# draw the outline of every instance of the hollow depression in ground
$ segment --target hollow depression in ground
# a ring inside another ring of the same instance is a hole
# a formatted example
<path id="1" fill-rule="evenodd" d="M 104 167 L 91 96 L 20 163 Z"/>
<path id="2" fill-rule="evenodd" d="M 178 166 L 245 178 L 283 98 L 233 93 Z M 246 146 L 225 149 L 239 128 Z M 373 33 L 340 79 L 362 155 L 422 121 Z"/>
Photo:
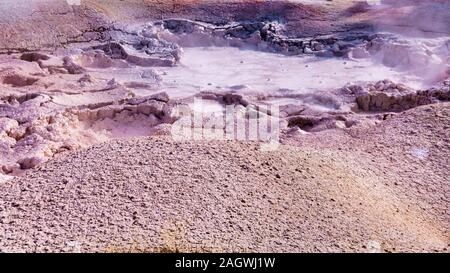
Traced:
<path id="1" fill-rule="evenodd" d="M 419 76 L 409 74 L 377 63 L 372 60 L 352 60 L 337 58 L 330 58 L 310 56 L 287 56 L 275 53 L 262 52 L 248 49 L 246 50 L 233 47 L 198 47 L 196 48 L 185 48 L 183 56 L 179 66 L 162 70 L 168 74 L 163 77 L 166 87 L 175 94 L 179 91 L 196 93 L 205 90 L 235 89 L 239 93 L 244 93 L 250 91 L 271 94 L 281 91 L 293 93 L 307 93 L 318 91 L 336 89 L 352 82 L 368 82 L 389 79 L 398 82 L 405 82 L 414 87 L 421 88 L 424 84 Z"/>

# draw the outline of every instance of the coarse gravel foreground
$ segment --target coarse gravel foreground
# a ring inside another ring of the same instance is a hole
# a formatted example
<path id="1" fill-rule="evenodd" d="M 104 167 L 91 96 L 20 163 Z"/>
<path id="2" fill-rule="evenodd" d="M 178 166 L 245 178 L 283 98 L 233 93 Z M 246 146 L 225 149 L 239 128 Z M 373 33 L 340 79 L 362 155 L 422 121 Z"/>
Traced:
<path id="1" fill-rule="evenodd" d="M 75 153 L 61 156 L 20 177 L 0 184 L 0 251 L 5 252 L 17 251 L 36 252 L 153 252 L 170 251 L 319 252 L 448 251 L 449 240 L 448 201 L 448 166 L 443 165 L 440 173 L 435 171 L 437 183 L 442 183 L 438 202 L 415 193 L 407 183 L 400 191 L 388 183 L 392 177 L 403 175 L 401 167 L 392 163 L 392 173 L 377 170 L 377 159 L 387 157 L 381 153 L 374 157 L 359 147 L 364 140 L 359 139 L 355 140 L 320 148 L 309 145 L 283 145 L 276 151 L 261 151 L 257 143 L 226 141 L 173 142 L 169 137 L 136 138 L 110 141 Z M 392 129 L 399 138 L 390 140 L 388 145 L 398 146 L 403 134 L 396 129 L 411 130 L 404 121 L 418 113 L 433 124 L 440 117 L 448 121 L 449 104 L 415 109 L 385 122 L 376 131 L 381 144 Z M 439 122 L 436 127 L 444 141 L 448 141 L 448 126 Z M 448 150 L 440 148 L 441 154 L 436 155 L 442 163 L 448 160 Z M 425 209 L 418 204 L 435 201 L 441 207 Z M 376 147 L 377 142 L 370 133 L 365 133 Z M 420 124 L 410 124 L 420 131 Z M 429 142 L 437 135 L 429 134 Z"/>

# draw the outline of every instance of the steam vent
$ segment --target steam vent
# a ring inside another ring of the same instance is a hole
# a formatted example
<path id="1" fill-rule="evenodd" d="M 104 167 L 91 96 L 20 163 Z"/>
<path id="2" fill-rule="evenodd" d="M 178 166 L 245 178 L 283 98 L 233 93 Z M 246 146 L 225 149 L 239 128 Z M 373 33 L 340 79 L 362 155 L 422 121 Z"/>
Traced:
<path id="1" fill-rule="evenodd" d="M 450 252 L 450 0 L 386 0 L 277 0 L 0 0 L 0 252 L 251 252 Z"/>

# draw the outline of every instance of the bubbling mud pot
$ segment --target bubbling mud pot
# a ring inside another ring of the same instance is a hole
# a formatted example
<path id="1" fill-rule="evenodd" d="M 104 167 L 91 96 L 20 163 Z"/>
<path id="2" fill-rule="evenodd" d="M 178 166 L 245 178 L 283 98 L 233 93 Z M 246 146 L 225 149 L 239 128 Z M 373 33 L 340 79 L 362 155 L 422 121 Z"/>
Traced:
<path id="1" fill-rule="evenodd" d="M 450 4 L 446 1 L 332 1 L 222 1 L 198 1 L 163 4 L 152 1 L 145 7 L 131 1 L 81 1 L 80 5 L 65 1 L 35 0 L 29 6 L 23 1 L 2 1 L 0 10 L 13 10 L 10 15 L 0 14 L 8 25 L 0 31 L 0 146 L 0 182 L 9 183 L 12 178 L 32 173 L 53 157 L 66 156 L 115 139 L 130 139 L 151 136 L 170 136 L 180 120 L 200 114 L 204 120 L 197 123 L 189 119 L 186 126 L 191 127 L 193 136 L 215 120 L 224 121 L 224 116 L 230 108 L 235 115 L 233 121 L 241 119 L 247 126 L 252 119 L 277 120 L 270 130 L 278 132 L 264 138 L 263 142 L 276 140 L 277 144 L 290 143 L 294 146 L 303 141 L 302 136 L 351 135 L 377 128 L 397 116 L 425 105 L 445 105 L 450 98 Z M 428 149 L 416 147 L 409 153 L 423 159 L 429 155 Z M 216 129 L 226 135 L 229 125 L 226 121 Z M 248 140 L 251 129 L 246 128 L 243 139 Z M 195 102 L 201 98 L 203 102 L 200 108 Z M 22 27 L 28 27 L 26 31 L 18 32 Z"/>

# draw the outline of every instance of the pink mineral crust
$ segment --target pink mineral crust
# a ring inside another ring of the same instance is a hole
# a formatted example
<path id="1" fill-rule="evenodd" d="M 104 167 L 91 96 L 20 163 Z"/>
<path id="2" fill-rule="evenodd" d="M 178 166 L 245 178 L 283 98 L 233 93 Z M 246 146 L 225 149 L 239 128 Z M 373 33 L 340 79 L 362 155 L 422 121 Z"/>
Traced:
<path id="1" fill-rule="evenodd" d="M 233 0 L 215 1 L 91 0 L 73 1 L 51 0 L 2 0 L 0 8 L 0 252 L 131 252 L 223 251 L 268 252 L 449 252 L 450 210 L 448 186 L 450 149 L 450 2 L 445 0 L 423 1 L 410 0 L 394 1 L 307 0 L 253 1 Z M 262 123 L 269 126 L 269 132 L 258 131 Z"/>

